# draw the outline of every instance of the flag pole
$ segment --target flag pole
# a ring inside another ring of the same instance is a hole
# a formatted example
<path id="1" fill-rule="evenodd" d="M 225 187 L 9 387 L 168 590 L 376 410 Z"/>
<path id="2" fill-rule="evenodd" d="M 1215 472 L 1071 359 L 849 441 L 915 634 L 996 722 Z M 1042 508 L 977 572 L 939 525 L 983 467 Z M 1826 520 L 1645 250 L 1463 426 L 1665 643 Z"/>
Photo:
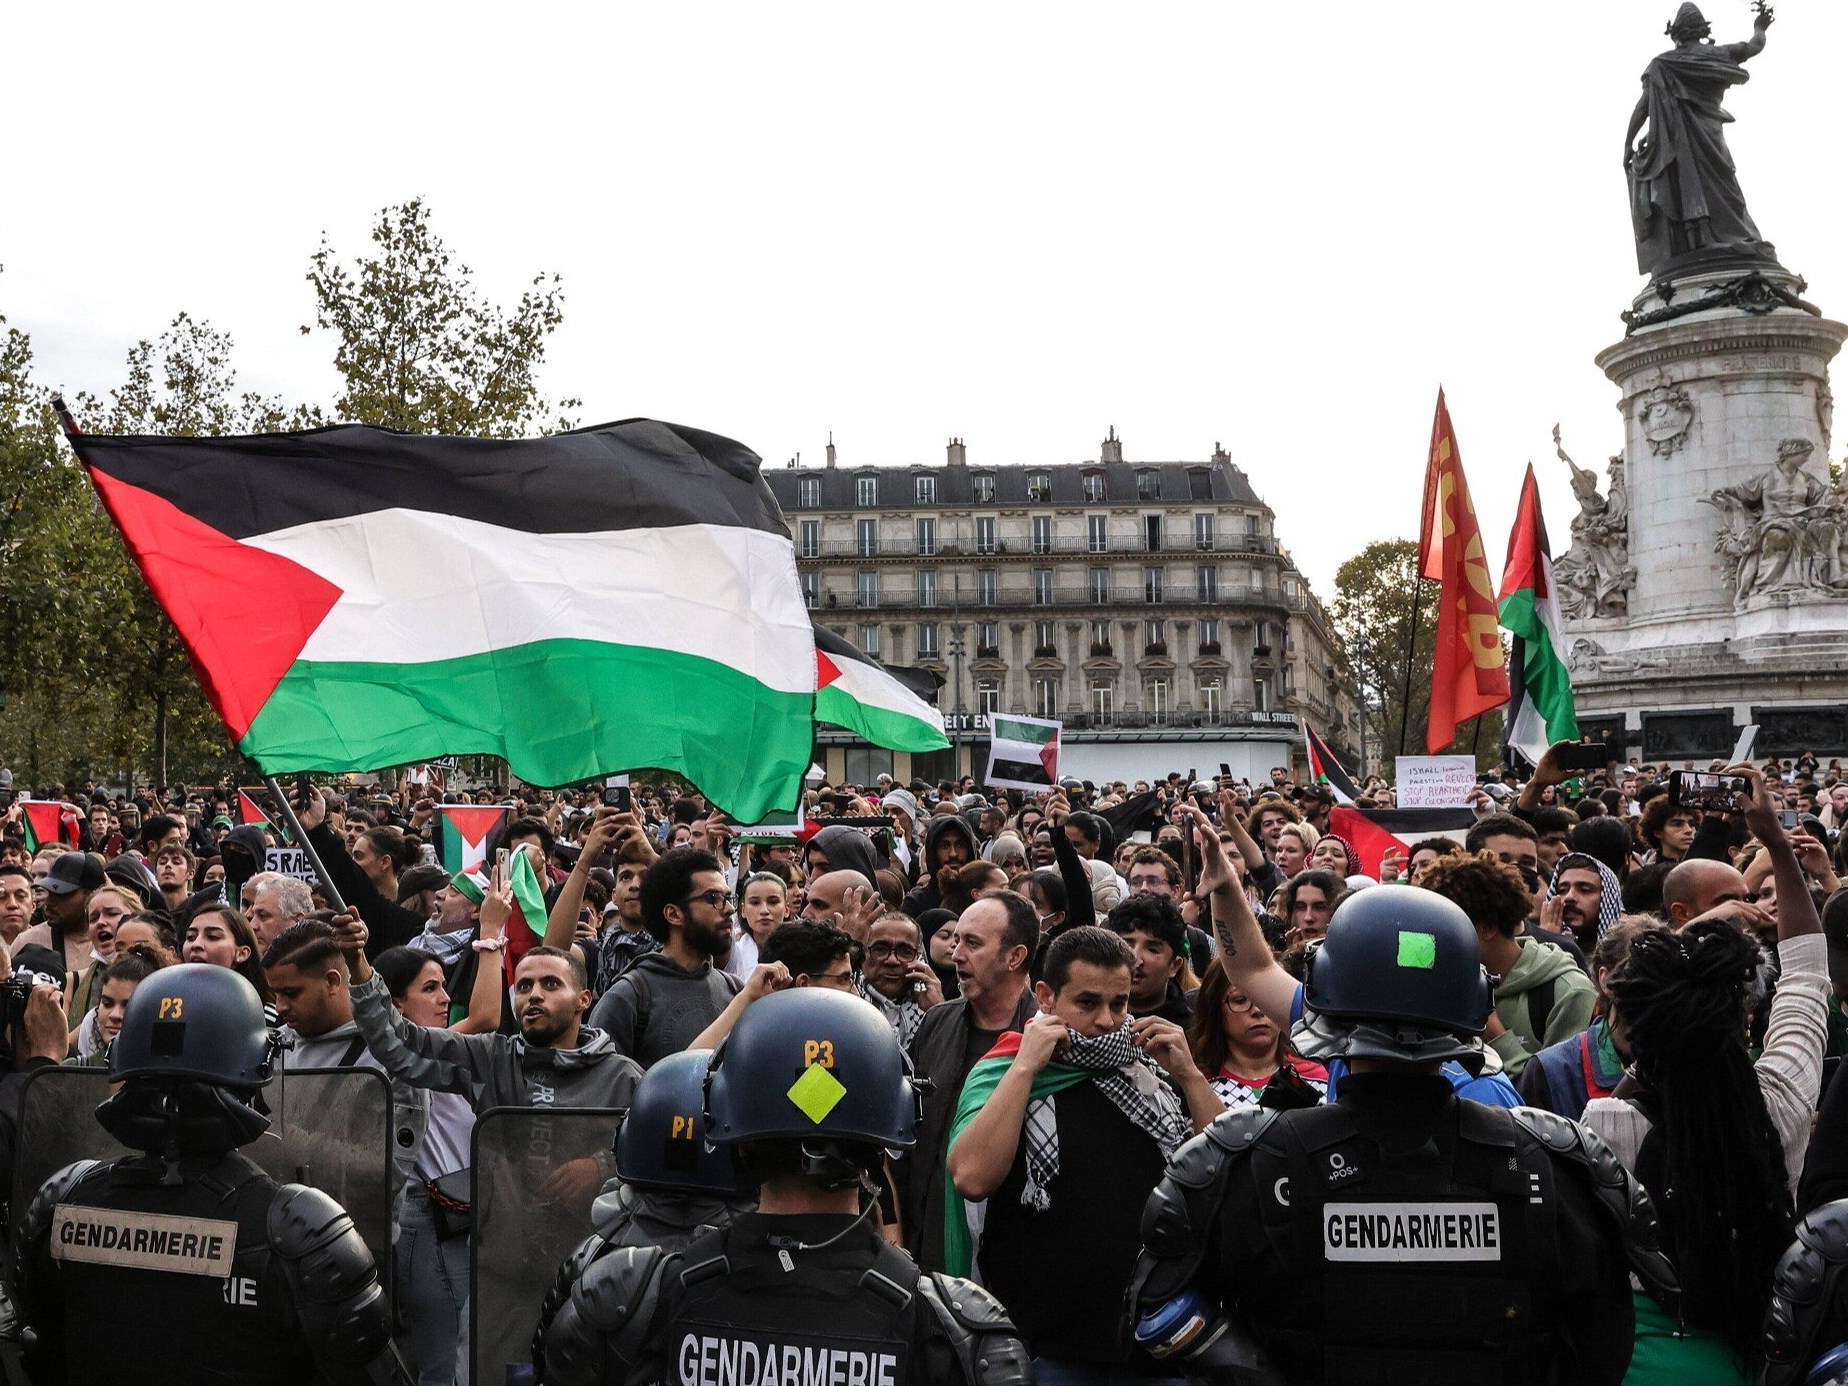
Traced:
<path id="1" fill-rule="evenodd" d="M 273 775 L 264 774 L 262 778 L 296 842 L 300 846 L 314 870 L 331 908 L 338 913 L 346 913 L 347 907 L 325 866 L 298 819 L 295 807 L 284 793 Z"/>
<path id="2" fill-rule="evenodd" d="M 1405 676 L 1403 682 L 1401 724 L 1396 754 L 1404 755 L 1409 716 L 1410 694 L 1415 656 L 1416 637 L 1420 611 L 1423 579 L 1421 575 L 1414 575 L 1414 597 L 1408 633 Z"/>

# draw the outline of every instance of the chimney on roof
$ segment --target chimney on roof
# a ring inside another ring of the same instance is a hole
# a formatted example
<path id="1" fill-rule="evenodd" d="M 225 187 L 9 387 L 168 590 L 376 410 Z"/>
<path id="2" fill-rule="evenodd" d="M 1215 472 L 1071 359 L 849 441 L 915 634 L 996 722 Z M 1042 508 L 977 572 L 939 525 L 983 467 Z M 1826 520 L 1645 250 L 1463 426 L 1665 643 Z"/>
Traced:
<path id="1" fill-rule="evenodd" d="M 826 448 L 826 469 L 835 469 L 837 461 L 837 454 L 835 445 L 830 431 Z"/>
<path id="2" fill-rule="evenodd" d="M 947 448 L 947 462 L 950 467 L 961 467 L 966 466 L 966 450 L 964 442 L 961 438 L 950 438 Z"/>
<path id="3" fill-rule="evenodd" d="M 1220 443 L 1216 441 L 1212 460 L 1215 465 L 1227 465 L 1231 462 L 1229 455 Z"/>
<path id="4" fill-rule="evenodd" d="M 1108 436 L 1101 446 L 1100 463 L 1121 463 L 1123 459 L 1121 442 L 1117 439 L 1113 425 L 1108 432 Z"/>

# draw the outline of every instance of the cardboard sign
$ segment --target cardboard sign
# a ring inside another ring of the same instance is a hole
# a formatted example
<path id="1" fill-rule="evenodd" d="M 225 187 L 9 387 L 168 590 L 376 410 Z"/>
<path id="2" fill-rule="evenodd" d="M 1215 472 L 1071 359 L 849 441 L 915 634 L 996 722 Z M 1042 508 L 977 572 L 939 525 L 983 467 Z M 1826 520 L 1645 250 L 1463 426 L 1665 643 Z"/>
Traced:
<path id="1" fill-rule="evenodd" d="M 1477 783 L 1476 758 L 1467 755 L 1400 757 L 1396 758 L 1397 802 L 1399 808 L 1449 808 L 1466 806 Z"/>
<path id="2" fill-rule="evenodd" d="M 265 852 L 264 870 L 314 883 L 317 878 L 304 850 L 300 848 L 271 848 Z"/>

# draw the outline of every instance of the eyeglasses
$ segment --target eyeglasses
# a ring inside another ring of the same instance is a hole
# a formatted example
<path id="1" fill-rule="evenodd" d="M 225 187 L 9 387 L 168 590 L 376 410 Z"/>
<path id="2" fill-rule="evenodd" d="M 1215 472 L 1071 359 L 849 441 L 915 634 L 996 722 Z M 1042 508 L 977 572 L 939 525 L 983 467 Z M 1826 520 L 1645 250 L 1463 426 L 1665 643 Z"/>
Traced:
<path id="1" fill-rule="evenodd" d="M 730 892 L 714 888 L 688 897 L 681 903 L 688 906 L 695 901 L 702 901 L 710 908 L 723 911 L 730 910 L 734 904 L 734 896 Z"/>
<path id="2" fill-rule="evenodd" d="M 1250 997 L 1240 997 L 1228 992 L 1224 999 L 1225 1008 L 1230 1012 L 1237 1014 L 1249 1013 L 1255 1010 L 1255 1003 Z"/>
<path id="3" fill-rule="evenodd" d="M 866 945 L 866 953 L 869 958 L 879 959 L 890 958 L 909 963 L 917 960 L 920 955 L 919 949 L 911 945 L 894 943 L 887 941 L 877 941 Z"/>

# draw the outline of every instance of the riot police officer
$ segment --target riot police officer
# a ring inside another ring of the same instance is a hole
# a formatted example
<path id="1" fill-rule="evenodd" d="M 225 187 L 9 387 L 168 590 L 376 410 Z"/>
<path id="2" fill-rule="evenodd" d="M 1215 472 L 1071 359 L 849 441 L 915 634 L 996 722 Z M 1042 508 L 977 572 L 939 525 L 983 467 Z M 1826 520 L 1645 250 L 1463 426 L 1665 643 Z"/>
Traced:
<path id="1" fill-rule="evenodd" d="M 681 1250 L 699 1234 L 725 1225 L 754 1204 L 739 1175 L 734 1149 L 707 1143 L 703 1108 L 705 1078 L 712 1050 L 686 1050 L 658 1061 L 638 1083 L 633 1104 L 623 1115 L 614 1144 L 617 1171 L 592 1206 L 593 1235 L 583 1241 L 565 1262 L 543 1305 L 534 1341 L 534 1356 L 542 1377 L 544 1337 L 573 1285 L 597 1260 L 624 1247 L 657 1247 L 669 1252 Z"/>
<path id="2" fill-rule="evenodd" d="M 276 1383 L 308 1382 L 317 1370 L 335 1382 L 385 1380 L 391 1319 L 371 1255 L 344 1210 L 324 1193 L 297 1184 L 279 1185 L 237 1150 L 265 1133 L 269 1121 L 250 1104 L 270 1076 L 275 1043 L 254 988 L 230 969 L 197 963 L 160 969 L 136 990 L 110 1054 L 110 1076 L 121 1085 L 97 1110 L 98 1121 L 117 1141 L 143 1153 L 69 1165 L 44 1182 L 28 1209 L 16 1244 L 14 1270 L 27 1337 L 26 1365 L 34 1383 L 95 1382 L 130 1374 L 142 1386 L 189 1386 L 203 1380 Z"/>
<path id="3" fill-rule="evenodd" d="M 884 1149 L 913 1146 L 919 1101 L 892 1028 L 862 999 L 822 988 L 799 988 L 768 995 L 747 1010 L 711 1060 L 706 1079 L 707 1140 L 735 1150 L 746 1181 L 758 1189 L 758 1207 L 673 1254 L 657 1248 L 625 1248 L 599 1259 L 573 1286 L 545 1338 L 544 1380 L 554 1386 L 623 1382 L 630 1374 L 675 1386 L 799 1386 L 804 1379 L 848 1380 L 871 1386 L 1014 1386 L 1029 1379 L 1028 1356 L 998 1303 L 976 1285 L 944 1274 L 921 1275 L 912 1259 L 881 1236 L 873 1220 Z"/>
<path id="4" fill-rule="evenodd" d="M 1634 1317 L 1627 1272 L 1672 1307 L 1677 1291 L 1672 1268 L 1660 1252 L 1648 1197 L 1601 1142 L 1568 1119 L 1531 1109 L 1506 1110 L 1461 1100 L 1439 1070 L 1446 1059 L 1477 1063 L 1492 996 L 1473 927 L 1458 905 L 1429 891 L 1394 887 L 1359 892 L 1341 904 L 1308 959 L 1303 1004 L 1349 1066 L 1332 1105 L 1280 1113 L 1255 1108 L 1228 1112 L 1179 1151 L 1143 1213 L 1144 1250 L 1130 1288 L 1135 1336 L 1152 1352 L 1200 1373 L 1253 1382 L 1458 1384 L 1619 1383 L 1629 1364 Z"/>
<path id="5" fill-rule="evenodd" d="M 1777 1265 L 1765 1322 L 1764 1348 L 1766 1359 L 1763 1386 L 1835 1386 L 1848 1381 L 1848 1268 L 1848 1200 L 1836 1200 L 1809 1211 L 1796 1230 L 1796 1239 Z"/>

